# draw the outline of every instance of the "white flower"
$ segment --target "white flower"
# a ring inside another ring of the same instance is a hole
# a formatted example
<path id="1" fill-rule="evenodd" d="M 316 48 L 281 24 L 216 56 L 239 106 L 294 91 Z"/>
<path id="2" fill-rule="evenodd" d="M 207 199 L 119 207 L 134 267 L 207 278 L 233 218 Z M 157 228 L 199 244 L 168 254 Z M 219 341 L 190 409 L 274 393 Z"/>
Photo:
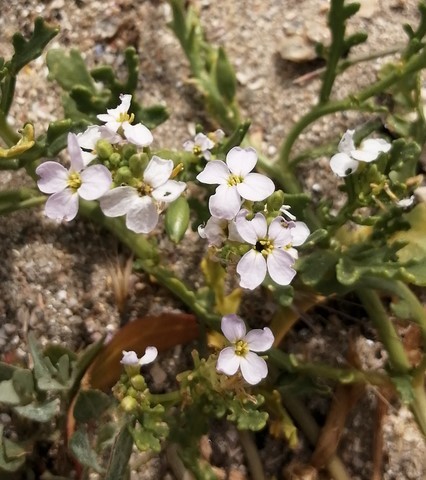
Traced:
<path id="1" fill-rule="evenodd" d="M 240 286 L 252 290 L 261 284 L 268 272 L 273 281 L 280 285 L 289 285 L 296 273 L 293 267 L 297 253 L 294 249 L 289 251 L 292 247 L 294 239 L 292 233 L 293 228 L 281 217 L 275 218 L 268 227 L 266 219 L 262 213 L 257 213 L 251 221 L 245 218 L 247 212 L 242 210 L 237 217 L 236 222 L 237 231 L 244 240 L 253 246 L 239 261 L 237 267 L 237 272 L 240 276 Z M 299 232 L 295 232 L 296 238 Z"/>
<path id="2" fill-rule="evenodd" d="M 129 366 L 144 365 L 151 363 L 155 360 L 158 354 L 157 348 L 152 346 L 146 347 L 145 353 L 140 359 L 137 355 L 135 351 L 128 351 L 122 350 L 122 359 L 120 362 L 121 364 Z"/>
<path id="3" fill-rule="evenodd" d="M 184 150 L 192 152 L 195 156 L 203 156 L 208 162 L 211 158 L 211 154 L 210 150 L 214 147 L 216 143 L 220 141 L 224 137 L 224 133 L 220 128 L 214 132 L 212 132 L 208 135 L 201 133 L 196 134 L 193 140 L 186 141 L 183 145 Z"/>
<path id="4" fill-rule="evenodd" d="M 103 194 L 109 190 L 112 182 L 111 174 L 105 166 L 101 165 L 95 165 L 86 167 L 82 156 L 82 152 L 79 146 L 76 135 L 68 133 L 68 151 L 70 158 L 70 168 L 68 169 L 56 162 L 48 161 L 41 164 L 37 167 L 36 172 L 40 177 L 37 183 L 39 188 L 43 193 L 51 194 L 47 200 L 45 206 L 45 213 L 47 217 L 59 221 L 63 220 L 68 221 L 74 219 L 77 214 L 79 205 L 79 197 L 88 200 L 94 200 L 100 198 Z"/>
<path id="5" fill-rule="evenodd" d="M 143 178 L 137 188 L 129 186 L 123 186 L 112 189 L 103 196 L 100 201 L 100 205 L 103 212 L 106 216 L 115 217 L 126 215 L 126 227 L 137 233 L 150 233 L 158 223 L 159 215 L 158 211 L 161 203 L 170 203 L 177 199 L 186 188 L 186 183 L 170 180 L 170 176 L 173 170 L 173 161 L 162 159 L 153 155 L 144 172 Z"/>
<path id="6" fill-rule="evenodd" d="M 206 165 L 204 169 L 197 177 L 200 182 L 208 184 L 219 184 L 214 195 L 210 196 L 209 203 L 210 213 L 216 217 L 231 220 L 236 216 L 241 207 L 242 199 L 253 201 L 260 201 L 265 199 L 275 191 L 274 183 L 264 175 L 256 173 L 251 173 L 257 162 L 257 152 L 252 148 L 243 149 L 239 147 L 233 147 L 228 153 L 226 159 L 226 163 L 218 160 L 211 161 Z"/>
<path id="7" fill-rule="evenodd" d="M 107 109 L 107 114 L 101 114 L 97 115 L 98 119 L 105 123 L 105 128 L 109 130 L 112 134 L 123 132 L 125 138 L 131 143 L 140 147 L 144 147 L 149 145 L 153 142 L 153 137 L 149 129 L 141 123 L 135 125 L 131 125 L 135 115 L 127 113 L 130 107 L 132 95 L 120 95 L 121 104 L 114 109 Z"/>
<path id="8" fill-rule="evenodd" d="M 260 329 L 256 329 L 249 331 L 246 335 L 246 328 L 243 320 L 235 314 L 223 316 L 221 324 L 221 328 L 226 338 L 232 345 L 223 349 L 219 354 L 217 362 L 217 370 L 228 375 L 234 375 L 240 369 L 243 377 L 249 384 L 254 385 L 258 383 L 267 376 L 268 370 L 265 360 L 253 352 L 263 352 L 269 350 L 272 346 L 274 341 L 274 337 L 271 330 L 267 327 Z"/>
<path id="9" fill-rule="evenodd" d="M 211 216 L 204 226 L 199 225 L 198 230 L 200 237 L 207 240 L 209 246 L 221 247 L 224 242 L 228 239 L 231 241 L 242 242 L 244 241 L 238 233 L 234 220 L 227 220 Z"/>
<path id="10" fill-rule="evenodd" d="M 397 201 L 396 205 L 402 208 L 407 208 L 411 206 L 414 203 L 415 197 L 416 196 L 412 195 L 410 197 L 402 199 L 398 201 Z"/>
<path id="11" fill-rule="evenodd" d="M 330 166 L 334 173 L 340 177 L 344 177 L 354 172 L 358 167 L 360 161 L 363 162 L 369 163 L 377 159 L 380 153 L 389 151 L 392 145 L 383 139 L 367 139 L 362 141 L 359 149 L 356 149 L 353 139 L 355 131 L 353 130 L 347 130 L 339 143 L 338 148 L 339 152 L 330 159 Z"/>
<path id="12" fill-rule="evenodd" d="M 77 134 L 77 140 L 79 145 L 83 150 L 82 155 L 85 165 L 88 165 L 96 156 L 96 145 L 99 140 L 103 139 L 108 141 L 112 144 L 118 143 L 122 140 L 121 136 L 108 130 L 105 126 L 100 126 L 94 125 L 88 127 L 84 132 Z"/>

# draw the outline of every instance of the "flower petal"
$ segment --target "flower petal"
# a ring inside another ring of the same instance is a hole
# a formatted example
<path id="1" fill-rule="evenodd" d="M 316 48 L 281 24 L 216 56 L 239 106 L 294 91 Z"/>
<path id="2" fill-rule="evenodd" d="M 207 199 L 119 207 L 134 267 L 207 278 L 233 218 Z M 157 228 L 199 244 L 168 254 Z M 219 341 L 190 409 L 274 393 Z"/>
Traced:
<path id="1" fill-rule="evenodd" d="M 293 228 L 290 228 L 290 231 L 292 239 L 292 245 L 295 246 L 299 246 L 303 244 L 309 236 L 310 235 L 310 231 L 308 227 L 305 223 L 300 221 L 296 221 Z"/>
<path id="2" fill-rule="evenodd" d="M 235 342 L 243 338 L 246 334 L 246 327 L 244 321 L 240 317 L 235 314 L 229 314 L 222 317 L 221 323 L 221 329 L 227 340 L 231 342 Z"/>
<path id="3" fill-rule="evenodd" d="M 360 150 L 353 150 L 351 153 L 351 157 L 356 160 L 364 162 L 369 163 L 376 160 L 379 154 L 379 152 L 370 151 L 364 150 L 358 149 Z"/>
<path id="4" fill-rule="evenodd" d="M 350 157 L 347 153 L 338 153 L 331 157 L 330 162 L 330 166 L 334 173 L 340 177 L 344 177 L 354 172 L 358 167 L 358 162 Z"/>
<path id="5" fill-rule="evenodd" d="M 89 126 L 84 132 L 77 134 L 77 140 L 80 147 L 91 151 L 95 150 L 96 144 L 98 140 L 102 138 L 100 127 L 96 125 L 97 126 Z"/>
<path id="6" fill-rule="evenodd" d="M 231 347 L 227 347 L 220 351 L 218 358 L 216 366 L 217 371 L 221 373 L 225 373 L 227 375 L 234 375 L 237 371 L 240 365 L 240 361 L 242 357 L 237 356 L 233 348 Z"/>
<path id="7" fill-rule="evenodd" d="M 265 277 L 267 269 L 265 260 L 262 254 L 253 249 L 252 249 L 242 257 L 239 262 L 236 270 L 240 277 L 240 286 L 252 290 L 261 284 Z"/>
<path id="8" fill-rule="evenodd" d="M 45 205 L 45 214 L 47 217 L 57 221 L 70 221 L 75 218 L 78 212 L 79 203 L 78 202 L 78 194 L 73 192 L 70 188 L 66 188 L 65 190 L 55 193 L 48 198 Z"/>
<path id="9" fill-rule="evenodd" d="M 149 162 L 144 172 L 143 177 L 145 182 L 155 189 L 161 185 L 167 182 L 169 179 L 174 167 L 172 160 L 166 160 L 154 155 Z"/>
<path id="10" fill-rule="evenodd" d="M 122 353 L 122 358 L 120 362 L 121 364 L 126 365 L 138 365 L 139 361 L 139 359 L 135 351 L 127 351 L 123 350 Z"/>
<path id="11" fill-rule="evenodd" d="M 241 372 L 243 376 L 247 383 L 254 385 L 258 383 L 267 376 L 268 372 L 266 361 L 255 353 L 249 352 L 248 354 L 241 358 L 240 363 Z"/>
<path id="12" fill-rule="evenodd" d="M 244 178 L 243 182 L 237 185 L 237 189 L 240 195 L 245 199 L 252 201 L 260 201 L 265 199 L 271 195 L 275 190 L 275 186 L 272 180 L 265 176 L 261 174 L 255 173 L 250 173 Z"/>
<path id="13" fill-rule="evenodd" d="M 69 133 L 67 139 L 67 147 L 70 159 L 71 166 L 71 170 L 79 172 L 85 167 L 85 164 L 82 155 L 82 151 L 78 142 L 77 136 L 73 133 Z"/>
<path id="14" fill-rule="evenodd" d="M 252 171 L 255 166 L 257 162 L 257 154 L 255 149 L 251 147 L 245 148 L 237 147 L 233 147 L 228 153 L 226 157 L 226 163 L 233 174 L 240 176 L 244 178 L 248 173 Z"/>
<path id="15" fill-rule="evenodd" d="M 141 358 L 139 361 L 140 366 L 141 365 L 145 365 L 153 362 L 156 358 L 158 354 L 158 349 L 154 346 L 148 346 L 145 351 L 145 353 Z"/>
<path id="16" fill-rule="evenodd" d="M 244 339 L 247 343 L 251 351 L 258 352 L 264 352 L 268 350 L 272 347 L 274 340 L 274 336 L 272 332 L 267 326 L 262 329 L 254 329 L 248 332 Z"/>
<path id="17" fill-rule="evenodd" d="M 123 124 L 123 128 L 124 134 L 127 140 L 131 143 L 140 147 L 144 147 L 150 145 L 153 141 L 153 137 L 151 131 L 147 127 L 140 123 L 138 124 L 132 125 L 127 122 Z"/>
<path id="18" fill-rule="evenodd" d="M 112 177 L 110 172 L 104 165 L 94 165 L 88 167 L 84 170 L 81 173 L 82 184 L 78 190 L 78 193 L 80 197 L 86 200 L 94 200 L 99 198 L 109 190 L 112 182 Z"/>
<path id="19" fill-rule="evenodd" d="M 282 216 L 275 218 L 271 223 L 268 229 L 268 238 L 273 241 L 274 247 L 281 247 L 286 246 L 292 243 L 293 238 L 291 233 L 292 229 Z"/>
<path id="20" fill-rule="evenodd" d="M 296 274 L 296 272 L 293 268 L 294 262 L 294 258 L 287 252 L 281 249 L 274 248 L 271 254 L 269 254 L 266 261 L 269 275 L 270 275 L 273 281 L 280 285 L 289 285 Z"/>
<path id="21" fill-rule="evenodd" d="M 355 130 L 347 130 L 340 141 L 338 145 L 338 150 L 341 154 L 342 153 L 350 154 L 351 151 L 355 150 L 355 146 L 354 142 L 353 137 L 355 133 Z"/>
<path id="22" fill-rule="evenodd" d="M 228 179 L 230 175 L 230 171 L 226 164 L 222 161 L 218 160 L 213 160 L 206 164 L 205 169 L 196 176 L 197 180 L 202 183 L 211 184 L 227 184 Z"/>
<path id="23" fill-rule="evenodd" d="M 68 184 L 67 182 L 69 173 L 67 169 L 63 166 L 57 162 L 52 161 L 48 161 L 40 164 L 35 170 L 36 174 L 40 176 L 39 180 L 37 182 L 38 187 L 41 192 L 48 194 L 59 192 L 67 188 Z"/>
<path id="24" fill-rule="evenodd" d="M 226 239 L 226 235 L 225 231 L 228 221 L 224 219 L 220 219 L 212 216 L 208 220 L 204 226 L 198 226 L 198 232 L 201 238 L 207 239 L 209 246 L 215 246 L 219 247 L 223 244 Z"/>
<path id="25" fill-rule="evenodd" d="M 163 184 L 158 187 L 154 190 L 153 190 L 151 194 L 154 199 L 160 202 L 164 202 L 168 203 L 172 202 L 178 198 L 182 194 L 186 187 L 186 184 L 183 182 L 172 180 L 168 180 Z"/>
<path id="26" fill-rule="evenodd" d="M 230 220 L 235 217 L 240 209 L 241 203 L 241 198 L 235 186 L 219 185 L 216 190 L 216 193 L 209 198 L 209 208 L 211 215 L 220 218 Z"/>
<path id="27" fill-rule="evenodd" d="M 100 200 L 100 207 L 104 214 L 109 217 L 116 217 L 127 214 L 134 202 L 137 202 L 139 198 L 137 191 L 133 187 L 125 186 L 121 186 L 113 189 L 104 194 Z"/>
<path id="28" fill-rule="evenodd" d="M 126 226 L 128 228 L 136 233 L 150 233 L 157 225 L 159 217 L 157 209 L 151 197 L 146 196 L 144 197 L 139 197 L 137 201 L 133 203 L 126 217 Z"/>
<path id="29" fill-rule="evenodd" d="M 262 213 L 258 212 L 251 221 L 246 219 L 247 210 L 241 210 L 236 219 L 236 227 L 238 234 L 242 237 L 244 241 L 252 245 L 256 245 L 257 239 L 265 239 L 267 232 L 267 223 L 266 219 Z"/>

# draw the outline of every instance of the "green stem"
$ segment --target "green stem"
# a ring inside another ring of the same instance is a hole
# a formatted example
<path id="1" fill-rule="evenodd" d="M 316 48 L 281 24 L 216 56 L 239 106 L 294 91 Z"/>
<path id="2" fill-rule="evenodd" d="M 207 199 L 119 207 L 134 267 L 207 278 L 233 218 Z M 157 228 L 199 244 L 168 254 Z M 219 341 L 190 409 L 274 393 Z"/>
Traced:
<path id="1" fill-rule="evenodd" d="M 150 402 L 156 404 L 160 404 L 164 406 L 167 404 L 168 407 L 170 407 L 177 404 L 182 401 L 182 396 L 180 392 L 181 391 L 171 391 L 173 392 L 169 392 L 161 394 L 154 394 L 150 393 L 149 396 Z"/>
<path id="2" fill-rule="evenodd" d="M 47 197 L 43 195 L 44 196 L 39 196 L 20 201 L 21 202 L 15 202 L 2 205 L 0 203 L 0 215 L 8 214 L 16 211 L 25 209 L 30 208 L 41 205 L 45 202 Z"/>
<path id="3" fill-rule="evenodd" d="M 298 424 L 311 445 L 315 447 L 318 437 L 319 439 L 320 429 L 309 411 L 300 400 L 286 392 L 286 393 L 282 395 L 283 402 L 285 407 Z M 326 467 L 328 471 L 334 480 L 350 480 L 350 477 L 338 455 L 332 455 L 327 464 Z"/>
<path id="4" fill-rule="evenodd" d="M 241 444 L 245 452 L 245 455 L 249 469 L 251 478 L 258 480 L 266 480 L 266 478 L 261 461 L 258 450 L 253 440 L 253 434 L 246 430 L 239 430 L 239 436 Z"/>
<path id="5" fill-rule="evenodd" d="M 13 130 L 8 123 L 5 115 L 0 111 L 0 135 L 8 147 L 12 147 L 14 145 L 19 141 L 20 137 L 17 133 L 13 131 Z"/>
<path id="6" fill-rule="evenodd" d="M 380 387 L 387 386 L 393 386 L 388 376 L 379 372 L 371 371 L 362 371 L 352 368 L 340 368 L 318 363 L 311 363 L 300 360 L 291 355 L 285 353 L 278 349 L 272 348 L 268 353 L 268 357 L 269 361 L 281 369 L 290 372 L 317 377 L 327 378 L 331 380 L 337 381 L 343 384 L 362 383 Z"/>
<path id="7" fill-rule="evenodd" d="M 215 314 L 209 312 L 197 299 L 194 292 L 187 287 L 181 280 L 176 277 L 172 271 L 158 265 L 158 252 L 156 247 L 145 238 L 145 236 L 136 234 L 127 229 L 121 219 L 109 218 L 104 216 L 99 208 L 94 202 L 80 201 L 80 208 L 79 212 L 82 216 L 94 221 L 111 232 L 124 244 L 141 260 L 140 265 L 145 272 L 155 277 L 159 283 L 170 291 L 184 303 L 188 306 L 191 311 L 202 321 L 213 328 L 218 329 L 220 325 L 220 317 Z"/>
<path id="8" fill-rule="evenodd" d="M 362 103 L 374 96 L 384 91 L 392 85 L 401 80 L 424 68 L 426 64 L 426 49 L 423 48 L 420 52 L 409 59 L 403 68 L 395 69 L 390 73 L 370 86 L 362 90 L 357 94 L 351 95 L 342 100 L 334 101 L 318 105 L 314 107 L 295 124 L 289 133 L 280 150 L 279 161 L 280 165 L 284 168 L 291 163 L 290 158 L 291 149 L 301 133 L 306 127 L 323 116 L 340 111 L 349 110 L 359 110 Z"/>
<path id="9" fill-rule="evenodd" d="M 403 374 L 409 372 L 410 368 L 410 364 L 405 353 L 401 340 L 400 340 L 392 322 L 389 317 L 378 296 L 372 289 L 357 289 L 357 294 L 379 334 L 379 338 L 384 345 L 389 355 L 389 359 L 392 369 L 397 373 Z"/>

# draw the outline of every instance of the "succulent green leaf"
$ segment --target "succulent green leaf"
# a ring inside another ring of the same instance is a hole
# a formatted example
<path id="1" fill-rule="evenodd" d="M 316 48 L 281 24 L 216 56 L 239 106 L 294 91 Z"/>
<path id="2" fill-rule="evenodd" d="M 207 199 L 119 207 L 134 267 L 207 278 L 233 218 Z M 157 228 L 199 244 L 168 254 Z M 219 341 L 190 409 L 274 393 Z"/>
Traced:
<path id="1" fill-rule="evenodd" d="M 11 472 L 15 472 L 19 470 L 23 465 L 25 461 L 26 455 L 25 449 L 18 444 L 8 439 L 3 437 L 3 427 L 4 426 L 0 425 L 0 471 Z"/>
<path id="2" fill-rule="evenodd" d="M 225 51 L 221 46 L 218 50 L 218 54 L 215 67 L 215 79 L 218 90 L 222 97 L 228 102 L 232 102 L 236 94 L 237 82 L 234 70 L 230 63 Z"/>
<path id="3" fill-rule="evenodd" d="M 155 105 L 148 107 L 139 107 L 135 105 L 135 122 L 139 122 L 145 125 L 151 129 L 165 122 L 169 118 L 169 114 L 165 106 L 161 105 Z"/>
<path id="4" fill-rule="evenodd" d="M 18 369 L 16 366 L 8 364 L 9 363 L 0 362 L 0 382 L 6 380 L 8 380 L 12 378 L 14 372 Z"/>
<path id="5" fill-rule="evenodd" d="M 11 405 L 18 405 L 21 403 L 21 399 L 15 389 L 13 383 L 13 379 L 5 380 L 0 383 L 0 403 Z"/>
<path id="6" fill-rule="evenodd" d="M 104 473 L 105 470 L 99 465 L 95 451 L 91 447 L 87 433 L 79 428 L 72 436 L 70 440 L 69 445 L 70 450 L 73 455 L 81 464 L 85 466 L 93 469 L 99 473 Z M 115 477 L 118 478 L 123 478 L 121 477 Z"/>
<path id="7" fill-rule="evenodd" d="M 239 125 L 230 136 L 226 142 L 222 145 L 218 151 L 218 153 L 222 153 L 225 155 L 235 146 L 239 146 L 244 139 L 250 126 L 250 122 L 244 122 Z"/>
<path id="8" fill-rule="evenodd" d="M 336 266 L 339 260 L 339 255 L 333 251 L 320 249 L 322 250 L 317 250 L 308 255 L 301 257 L 297 263 L 297 269 L 299 273 L 301 281 L 307 286 L 312 287 L 325 294 L 331 293 L 335 293 L 339 288 L 336 276 Z"/>
<path id="9" fill-rule="evenodd" d="M 84 87 L 93 94 L 96 94 L 96 88 L 92 78 L 86 67 L 86 66 L 82 57 L 78 50 L 71 49 L 68 55 L 64 49 L 52 49 L 47 52 L 46 60 L 49 71 L 49 78 L 56 80 L 63 89 L 67 91 L 71 91 L 77 85 Z"/>
<path id="10" fill-rule="evenodd" d="M 45 423 L 51 420 L 58 414 L 60 401 L 58 398 L 54 399 L 54 400 L 42 403 L 31 403 L 27 405 L 23 406 L 16 406 L 14 409 L 19 415 L 29 420 L 41 423 Z"/>
<path id="11" fill-rule="evenodd" d="M 168 237 L 176 244 L 180 242 L 184 236 L 189 224 L 190 216 L 190 211 L 189 207 L 188 202 L 185 197 L 180 197 L 170 204 L 166 212 L 165 219 L 165 227 Z"/>
<path id="12" fill-rule="evenodd" d="M 91 420 L 99 418 L 102 414 L 111 404 L 111 398 L 100 390 L 80 390 L 79 394 L 78 394 L 74 408 L 74 418 L 79 422 L 85 423 Z"/>
<path id="13" fill-rule="evenodd" d="M 15 390 L 24 402 L 29 401 L 34 393 L 34 379 L 32 371 L 28 369 L 19 369 L 14 372 L 12 379 L 13 385 Z"/>

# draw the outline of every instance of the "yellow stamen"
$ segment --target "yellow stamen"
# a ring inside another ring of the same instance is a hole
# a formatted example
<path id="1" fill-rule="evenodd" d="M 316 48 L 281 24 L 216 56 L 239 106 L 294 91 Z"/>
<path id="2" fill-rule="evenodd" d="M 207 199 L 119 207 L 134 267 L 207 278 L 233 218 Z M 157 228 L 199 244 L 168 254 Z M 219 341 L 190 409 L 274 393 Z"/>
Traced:
<path id="1" fill-rule="evenodd" d="M 69 174 L 67 182 L 68 185 L 74 192 L 78 190 L 80 187 L 82 183 L 81 177 L 79 173 L 77 172 L 73 172 Z"/>
<path id="2" fill-rule="evenodd" d="M 133 112 L 130 116 L 127 112 L 124 112 L 120 113 L 118 118 L 117 121 L 121 123 L 125 122 L 132 123 L 134 119 L 134 115 Z"/>
<path id="3" fill-rule="evenodd" d="M 178 174 L 184 170 L 184 165 L 183 163 L 179 163 L 173 170 L 170 177 L 171 179 L 175 178 Z"/>
<path id="4" fill-rule="evenodd" d="M 228 178 L 227 182 L 229 186 L 235 186 L 241 183 L 242 183 L 242 179 L 240 176 L 233 174 L 231 174 Z"/>
<path id="5" fill-rule="evenodd" d="M 246 356 L 249 351 L 248 343 L 243 340 L 238 340 L 235 344 L 235 354 L 239 356 Z"/>
<path id="6" fill-rule="evenodd" d="M 257 240 L 255 247 L 254 247 L 256 251 L 257 251 L 263 254 L 261 255 L 267 256 L 273 252 L 274 246 L 272 242 L 267 239 Z"/>
<path id="7" fill-rule="evenodd" d="M 143 182 L 141 182 L 137 189 L 139 196 L 144 196 L 149 195 L 152 193 L 153 189 L 150 185 Z"/>
<path id="8" fill-rule="evenodd" d="M 196 156 L 200 156 L 202 153 L 201 147 L 198 145 L 194 145 L 192 150 L 194 155 Z"/>

